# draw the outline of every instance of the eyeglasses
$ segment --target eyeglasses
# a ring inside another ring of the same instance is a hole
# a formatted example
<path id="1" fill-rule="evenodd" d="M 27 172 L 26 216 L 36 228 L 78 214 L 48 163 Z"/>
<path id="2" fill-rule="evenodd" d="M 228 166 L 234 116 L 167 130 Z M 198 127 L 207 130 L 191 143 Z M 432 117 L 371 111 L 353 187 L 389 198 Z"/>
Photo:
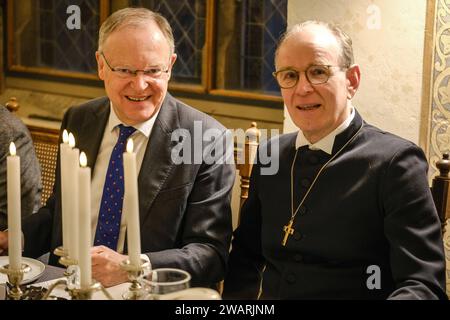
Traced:
<path id="1" fill-rule="evenodd" d="M 102 55 L 109 69 L 121 78 L 125 79 L 127 78 L 131 78 L 137 76 L 138 72 L 141 72 L 146 76 L 156 79 L 160 78 L 163 73 L 168 73 L 169 71 L 169 67 L 165 70 L 164 70 L 160 67 L 153 67 L 149 69 L 145 70 L 132 69 L 117 67 L 111 67 L 103 52 L 99 53 Z"/>
<path id="2" fill-rule="evenodd" d="M 331 76 L 332 75 L 330 69 L 333 67 L 342 68 L 341 66 L 323 65 L 311 65 L 304 71 L 306 78 L 310 84 L 315 85 L 326 83 Z M 276 79 L 280 87 L 284 89 L 288 89 L 296 86 L 299 80 L 301 71 L 296 70 L 292 68 L 285 68 L 272 73 Z"/>

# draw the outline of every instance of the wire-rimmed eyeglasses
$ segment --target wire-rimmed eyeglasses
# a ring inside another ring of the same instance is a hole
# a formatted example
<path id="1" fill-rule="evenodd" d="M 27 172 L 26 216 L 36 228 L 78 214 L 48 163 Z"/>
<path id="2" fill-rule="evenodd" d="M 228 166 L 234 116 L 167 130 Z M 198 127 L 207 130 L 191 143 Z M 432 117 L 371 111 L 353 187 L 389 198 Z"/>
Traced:
<path id="1" fill-rule="evenodd" d="M 332 74 L 330 68 L 334 67 L 341 68 L 348 68 L 346 67 L 327 65 L 310 65 L 304 72 L 307 80 L 310 84 L 315 85 L 326 83 Z M 284 89 L 288 89 L 296 86 L 300 78 L 301 71 L 291 68 L 284 68 L 272 73 L 276 79 L 280 87 Z"/>
<path id="2" fill-rule="evenodd" d="M 120 77 L 121 78 L 131 78 L 137 76 L 138 72 L 141 72 L 146 76 L 157 79 L 161 77 L 161 75 L 165 73 L 167 74 L 169 71 L 169 66 L 165 71 L 163 68 L 159 67 L 152 67 L 148 69 L 144 70 L 135 69 L 131 69 L 119 67 L 111 67 L 103 52 L 99 53 L 101 54 L 110 70 Z"/>

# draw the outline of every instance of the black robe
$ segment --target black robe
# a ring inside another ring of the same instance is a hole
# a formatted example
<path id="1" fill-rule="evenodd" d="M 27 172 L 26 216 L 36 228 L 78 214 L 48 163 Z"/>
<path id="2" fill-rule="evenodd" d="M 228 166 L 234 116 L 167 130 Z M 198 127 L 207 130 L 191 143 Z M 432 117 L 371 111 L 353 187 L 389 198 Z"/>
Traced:
<path id="1" fill-rule="evenodd" d="M 288 238 L 286 246 L 280 245 L 284 236 L 283 228 L 291 219 L 291 166 L 295 153 L 296 133 L 281 135 L 279 139 L 279 171 L 274 175 L 263 175 L 264 164 L 256 163 L 252 173 L 249 197 L 242 208 L 240 225 L 235 232 L 224 289 L 224 298 L 256 298 L 261 288 L 261 299 L 381 299 L 388 298 L 411 299 L 420 298 L 424 299 L 445 298 L 445 263 L 440 225 L 427 180 L 427 162 L 423 151 L 412 143 L 367 124 L 356 111 L 354 119 L 348 128 L 336 137 L 331 156 L 322 151 L 313 151 L 305 147 L 300 148 L 295 164 L 294 175 L 294 209 L 298 206 L 320 168 L 356 133 L 355 137 L 328 165 L 320 175 L 295 217 L 293 226 L 295 230 Z M 272 149 L 272 157 L 277 154 L 273 139 L 260 147 L 259 157 Z"/>

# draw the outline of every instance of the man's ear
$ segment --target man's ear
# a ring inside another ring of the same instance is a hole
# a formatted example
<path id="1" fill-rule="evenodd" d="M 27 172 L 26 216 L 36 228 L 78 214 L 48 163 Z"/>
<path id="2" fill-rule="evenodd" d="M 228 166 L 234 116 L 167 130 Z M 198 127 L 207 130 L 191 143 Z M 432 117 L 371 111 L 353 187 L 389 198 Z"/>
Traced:
<path id="1" fill-rule="evenodd" d="M 169 79 L 171 78 L 172 70 L 173 67 L 175 63 L 177 58 L 177 54 L 173 53 L 170 59 L 170 63 L 169 70 L 170 70 L 169 75 Z"/>
<path id="2" fill-rule="evenodd" d="M 97 52 L 95 54 L 97 63 L 98 71 L 98 75 L 101 80 L 104 80 L 104 71 L 105 65 L 104 60 L 103 60 L 99 51 L 95 51 Z"/>
<path id="3" fill-rule="evenodd" d="M 347 99 L 352 99 L 356 93 L 358 89 L 360 82 L 360 70 L 359 65 L 355 64 L 348 68 L 346 72 L 347 82 L 347 91 L 348 91 L 347 95 Z"/>
<path id="4" fill-rule="evenodd" d="M 177 58 L 177 54 L 173 53 L 170 59 L 170 65 L 171 65 L 170 67 L 172 68 Z"/>

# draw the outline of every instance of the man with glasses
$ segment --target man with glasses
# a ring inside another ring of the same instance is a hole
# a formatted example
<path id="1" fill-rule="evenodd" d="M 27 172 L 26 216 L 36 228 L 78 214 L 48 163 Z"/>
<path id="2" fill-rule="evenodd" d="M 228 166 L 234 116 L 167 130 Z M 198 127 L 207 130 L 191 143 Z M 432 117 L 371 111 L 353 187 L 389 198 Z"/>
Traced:
<path id="1" fill-rule="evenodd" d="M 272 149 L 271 144 L 279 143 L 280 170 L 274 175 L 264 175 L 262 168 L 271 164 L 257 162 L 253 167 L 249 195 L 241 210 L 240 226 L 235 231 L 224 288 L 224 298 L 301 299 L 433 299 L 445 298 L 445 263 L 440 225 L 428 184 L 426 159 L 422 150 L 412 143 L 367 124 L 361 117 L 351 102 L 360 84 L 360 68 L 354 61 L 350 38 L 338 28 L 323 22 L 310 21 L 293 26 L 281 39 L 276 52 L 274 75 L 281 89 L 282 96 L 291 119 L 300 130 L 295 133 L 282 135 L 260 146 L 260 155 Z"/>
<path id="2" fill-rule="evenodd" d="M 128 8 L 113 13 L 102 25 L 99 36 L 99 46 L 96 55 L 99 76 L 104 83 L 107 96 L 90 101 L 82 105 L 68 110 L 63 119 L 62 128 L 74 134 L 78 148 L 87 154 L 88 166 L 92 167 L 92 238 L 94 246 L 91 251 L 93 277 L 107 287 L 128 281 L 127 273 L 120 268 L 120 263 L 126 258 L 127 244 L 126 210 L 122 215 L 123 189 L 123 170 L 121 157 L 128 137 L 133 139 L 139 174 L 138 181 L 140 232 L 142 258 L 150 261 L 153 269 L 162 267 L 179 268 L 191 273 L 191 286 L 211 286 L 223 279 L 227 261 L 232 229 L 230 199 L 235 173 L 234 165 L 225 160 L 207 164 L 201 155 L 211 150 L 218 150 L 232 157 L 233 151 L 227 143 L 225 128 L 212 118 L 180 102 L 167 92 L 168 84 L 176 57 L 172 30 L 166 19 L 160 15 L 144 8 Z M 58 168 L 54 194 L 43 209 L 22 224 L 25 238 L 24 254 L 35 258 L 48 250 L 52 251 L 62 243 L 60 173 Z M 182 151 L 191 150 L 199 155 L 192 155 L 190 163 L 174 163 L 172 150 L 181 142 L 189 146 Z M 203 132 L 214 130 L 219 135 L 203 140 Z M 52 254 L 49 262 L 56 265 L 57 257 Z M 215 159 L 223 155 L 216 154 Z"/>

